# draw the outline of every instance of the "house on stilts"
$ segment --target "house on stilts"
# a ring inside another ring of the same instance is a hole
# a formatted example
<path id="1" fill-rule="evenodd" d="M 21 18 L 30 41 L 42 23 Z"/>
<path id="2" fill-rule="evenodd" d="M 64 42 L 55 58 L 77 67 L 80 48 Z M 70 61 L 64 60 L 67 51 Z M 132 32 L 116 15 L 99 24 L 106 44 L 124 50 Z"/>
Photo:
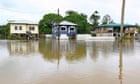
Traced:
<path id="1" fill-rule="evenodd" d="M 24 20 L 9 20 L 8 22 L 10 25 L 10 37 L 13 38 L 11 37 L 18 38 L 24 38 L 29 40 L 30 39 L 38 39 L 39 37 L 39 32 L 38 25 L 39 24 L 28 21 Z"/>
<path id="2" fill-rule="evenodd" d="M 116 37 L 120 37 L 121 24 L 112 23 L 110 24 L 104 24 L 100 25 L 96 28 L 94 32 L 96 33 L 96 36 L 109 36 Z M 124 36 L 128 37 L 128 36 L 132 38 L 134 38 L 136 36 L 137 32 L 136 26 L 135 25 L 125 24 L 123 26 L 123 32 Z"/>
<path id="3" fill-rule="evenodd" d="M 66 39 L 76 39 L 77 31 L 77 24 L 75 24 L 71 22 L 65 21 L 63 21 L 59 23 L 54 23 L 52 26 L 52 37 L 55 39 L 61 39 L 59 40 Z"/>

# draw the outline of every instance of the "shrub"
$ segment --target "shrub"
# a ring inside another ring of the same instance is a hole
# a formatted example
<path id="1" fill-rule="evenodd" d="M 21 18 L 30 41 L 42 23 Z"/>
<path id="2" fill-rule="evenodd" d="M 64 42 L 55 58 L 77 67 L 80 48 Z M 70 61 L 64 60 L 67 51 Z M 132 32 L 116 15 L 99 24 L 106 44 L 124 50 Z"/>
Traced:
<path id="1" fill-rule="evenodd" d="M 91 33 L 92 36 L 96 36 L 96 33 L 94 32 Z"/>

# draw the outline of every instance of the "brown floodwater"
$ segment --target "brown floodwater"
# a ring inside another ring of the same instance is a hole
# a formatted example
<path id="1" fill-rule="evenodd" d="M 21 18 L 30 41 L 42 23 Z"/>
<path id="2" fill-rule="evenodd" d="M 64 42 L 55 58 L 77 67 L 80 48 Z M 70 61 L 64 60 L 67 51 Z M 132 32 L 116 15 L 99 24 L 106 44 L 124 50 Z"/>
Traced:
<path id="1" fill-rule="evenodd" d="M 126 40 L 121 44 L 117 41 L 77 41 L 73 40 L 67 41 L 47 40 L 33 41 L 26 41 L 4 40 L 0 40 L 0 84 L 140 84 L 140 43 L 139 41 L 131 40 Z"/>

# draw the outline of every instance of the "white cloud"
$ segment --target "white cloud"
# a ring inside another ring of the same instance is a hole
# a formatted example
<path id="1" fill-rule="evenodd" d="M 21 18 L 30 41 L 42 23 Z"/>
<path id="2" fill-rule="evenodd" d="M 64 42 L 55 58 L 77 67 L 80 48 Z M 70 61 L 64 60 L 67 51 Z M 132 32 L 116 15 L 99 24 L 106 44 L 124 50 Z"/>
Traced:
<path id="1" fill-rule="evenodd" d="M 52 13 L 57 13 L 57 9 L 59 8 L 60 10 L 60 14 L 65 15 L 65 12 L 68 10 L 73 10 L 78 11 L 78 12 L 87 14 L 89 17 L 95 10 L 99 11 L 101 16 L 104 16 L 105 14 L 109 14 L 113 19 L 115 22 L 119 22 L 120 20 L 121 8 L 122 0 L 12 0 L 8 1 L 4 0 L 0 0 L 0 6 L 1 10 L 0 8 L 1 14 L 0 12 L 0 18 L 2 18 L 2 21 L 1 19 L 0 24 L 4 21 L 8 19 L 9 18 L 18 18 L 25 19 L 38 20 L 42 18 L 40 17 L 47 13 L 54 12 Z M 125 19 L 126 23 L 132 23 L 132 24 L 140 22 L 139 16 L 140 14 L 139 10 L 138 12 L 140 5 L 139 7 L 139 2 L 138 0 L 128 1 L 126 1 L 126 14 Z"/>
<path id="2" fill-rule="evenodd" d="M 0 18 L 1 18 L 0 23 L 5 24 L 9 21 L 7 20 L 34 20 L 32 21 L 37 22 L 38 21 L 40 16 L 38 15 L 34 15 L 29 13 L 19 12 L 8 10 L 6 10 L 0 9 L 1 14 L 0 12 Z M 1 16 L 2 16 L 3 17 L 1 17 Z"/>

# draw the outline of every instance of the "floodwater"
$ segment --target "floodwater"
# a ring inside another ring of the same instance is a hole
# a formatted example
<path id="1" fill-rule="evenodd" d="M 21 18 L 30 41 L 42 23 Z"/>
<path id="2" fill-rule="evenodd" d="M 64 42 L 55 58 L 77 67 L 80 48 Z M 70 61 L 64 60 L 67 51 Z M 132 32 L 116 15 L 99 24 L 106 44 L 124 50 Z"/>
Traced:
<path id="1" fill-rule="evenodd" d="M 15 41 L 0 40 L 0 84 L 140 84 L 140 43 L 139 41 L 131 40 L 126 40 L 121 44 L 116 41 L 63 41 L 51 40 L 29 41 Z"/>

